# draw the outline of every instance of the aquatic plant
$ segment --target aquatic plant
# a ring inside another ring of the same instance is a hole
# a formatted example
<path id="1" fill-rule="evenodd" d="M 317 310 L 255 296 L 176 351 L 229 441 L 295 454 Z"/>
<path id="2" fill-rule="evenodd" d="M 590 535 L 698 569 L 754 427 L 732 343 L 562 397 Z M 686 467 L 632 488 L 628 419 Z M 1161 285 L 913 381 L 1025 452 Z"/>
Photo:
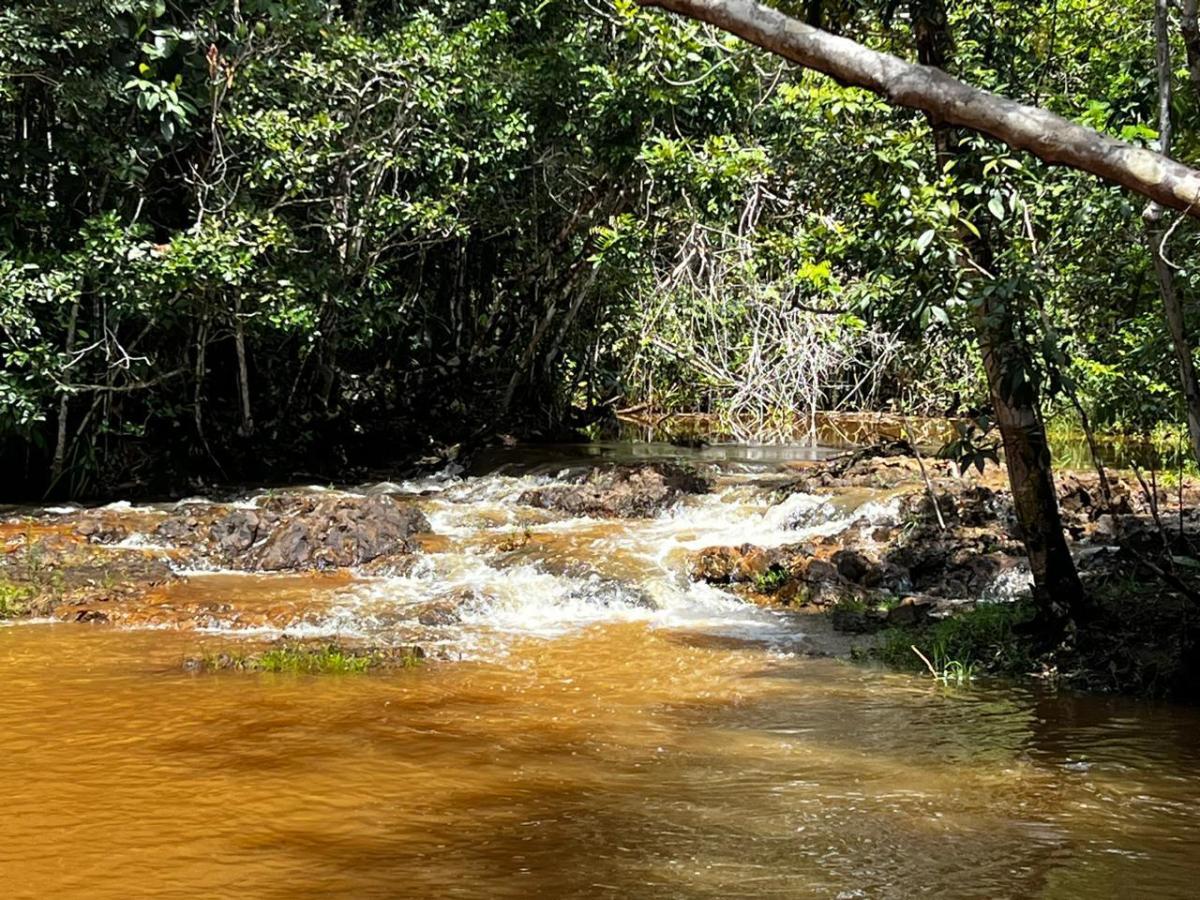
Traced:
<path id="1" fill-rule="evenodd" d="M 209 671 L 226 670 L 300 674 L 341 674 L 360 673 L 379 668 L 413 668 L 423 661 L 423 652 L 418 648 L 350 648 L 331 643 L 323 646 L 312 646 L 300 644 L 284 644 L 259 652 L 243 654 L 210 653 L 184 661 L 184 668 Z"/>
<path id="2" fill-rule="evenodd" d="M 971 681 L 973 677 L 975 668 L 971 663 L 960 660 L 948 659 L 945 655 L 944 645 L 940 645 L 933 650 L 933 663 L 915 644 L 909 648 L 916 654 L 925 665 L 934 679 L 947 684 L 954 684 L 960 686 Z"/>
<path id="3" fill-rule="evenodd" d="M 284 647 L 273 649 L 265 652 L 257 659 L 254 669 L 267 672 L 286 672 L 308 674 L 328 674 L 366 671 L 372 665 L 371 657 L 354 655 L 334 645 L 322 648 Z"/>

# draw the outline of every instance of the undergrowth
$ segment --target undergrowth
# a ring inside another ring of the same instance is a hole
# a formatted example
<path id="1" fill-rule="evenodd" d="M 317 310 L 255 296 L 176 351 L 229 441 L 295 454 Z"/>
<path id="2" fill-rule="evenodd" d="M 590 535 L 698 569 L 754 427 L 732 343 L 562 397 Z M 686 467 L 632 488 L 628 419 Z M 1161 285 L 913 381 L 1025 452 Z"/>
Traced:
<path id="1" fill-rule="evenodd" d="M 866 657 L 896 668 L 913 671 L 931 670 L 938 679 L 961 682 L 969 680 L 977 674 L 1006 675 L 1026 674 L 1035 668 L 1035 656 L 1030 641 L 1017 628 L 1033 616 L 1032 607 L 1025 603 L 980 603 L 971 609 L 943 618 L 912 626 L 890 628 L 880 632 L 878 645 L 864 653 Z"/>
<path id="2" fill-rule="evenodd" d="M 27 614 L 29 610 L 29 604 L 35 593 L 32 587 L 2 579 L 0 579 L 0 619 L 14 618 Z"/>

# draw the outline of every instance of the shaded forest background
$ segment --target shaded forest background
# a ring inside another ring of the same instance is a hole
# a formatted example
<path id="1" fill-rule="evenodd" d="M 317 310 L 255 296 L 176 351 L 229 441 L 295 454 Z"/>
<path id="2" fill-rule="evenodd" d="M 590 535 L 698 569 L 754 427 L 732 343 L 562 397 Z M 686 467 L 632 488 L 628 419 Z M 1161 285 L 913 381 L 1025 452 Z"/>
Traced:
<path id="1" fill-rule="evenodd" d="M 1106 430 L 1177 435 L 1183 418 L 1177 371 L 1137 199 L 1078 172 L 1052 168 L 979 137 L 970 139 L 971 166 L 938 166 L 926 118 L 786 64 L 727 35 L 618 0 L 444 0 L 440 2 L 18 0 L 0 11 L 0 448 L 5 498 L 179 489 L 198 479 L 256 479 L 302 470 L 332 477 L 353 465 L 383 465 L 432 446 L 501 431 L 544 438 L 603 420 L 620 406 L 710 412 L 738 434 L 763 439 L 803 430 L 816 409 L 892 409 L 915 415 L 986 412 L 987 392 L 974 345 L 961 241 L 984 220 L 996 250 L 987 289 L 1012 304 L 1014 337 L 1029 349 L 1016 378 L 1040 389 L 1047 417 L 1074 415 L 1076 403 Z M 1139 144 L 1159 137 L 1152 8 L 1129 0 L 966 1 L 949 4 L 955 75 Z M 777 4 L 877 48 L 916 59 L 907 4 L 877 0 Z M 1165 253 L 1184 301 L 1194 294 L 1195 228 L 1173 218 Z M 1195 158 L 1197 93 L 1182 89 L 1174 95 L 1175 156 Z M 1181 86 L 1190 78 L 1182 33 L 1174 33 Z"/>

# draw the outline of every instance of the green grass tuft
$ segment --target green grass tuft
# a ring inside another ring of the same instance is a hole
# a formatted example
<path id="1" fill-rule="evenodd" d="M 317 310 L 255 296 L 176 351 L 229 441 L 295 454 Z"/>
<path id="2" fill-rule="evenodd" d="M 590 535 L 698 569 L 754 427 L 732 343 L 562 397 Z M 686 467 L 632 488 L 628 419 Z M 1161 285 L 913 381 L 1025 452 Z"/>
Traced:
<path id="1" fill-rule="evenodd" d="M 362 672 L 371 667 L 372 659 L 368 656 L 351 654 L 335 646 L 320 648 L 284 647 L 269 650 L 260 655 L 254 668 L 267 672 L 281 672 L 307 674 L 334 674 Z"/>
<path id="2" fill-rule="evenodd" d="M 422 663 L 424 653 L 418 648 L 376 649 L 346 648 L 333 644 L 318 646 L 298 644 L 284 644 L 260 652 L 247 654 L 211 653 L 184 661 L 185 668 L 210 671 L 228 670 L 315 675 L 320 674 L 347 674 L 360 673 L 377 668 L 412 668 Z"/>
<path id="3" fill-rule="evenodd" d="M 973 608 L 920 626 L 887 629 L 880 634 L 879 645 L 868 652 L 866 657 L 903 670 L 920 671 L 931 667 L 938 679 L 958 683 L 967 682 L 978 674 L 1011 675 L 1026 674 L 1034 668 L 1029 642 L 1016 631 L 1016 627 L 1033 615 L 1030 607 L 1023 603 L 980 603 Z M 922 652 L 929 664 L 913 651 L 914 646 Z"/>
<path id="4" fill-rule="evenodd" d="M 786 568 L 777 564 L 773 564 L 763 572 L 756 574 L 753 579 L 755 590 L 764 594 L 774 593 L 781 589 L 789 580 L 790 576 Z"/>

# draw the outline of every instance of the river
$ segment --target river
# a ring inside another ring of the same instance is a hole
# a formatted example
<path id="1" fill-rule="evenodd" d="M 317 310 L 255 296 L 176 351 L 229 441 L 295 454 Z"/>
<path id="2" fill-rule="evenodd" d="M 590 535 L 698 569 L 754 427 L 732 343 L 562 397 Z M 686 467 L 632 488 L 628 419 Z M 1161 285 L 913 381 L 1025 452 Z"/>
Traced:
<path id="1" fill-rule="evenodd" d="M 964 689 L 812 655 L 806 617 L 747 604 L 719 587 L 689 583 L 682 563 L 689 551 L 715 542 L 793 540 L 796 530 L 829 533 L 854 516 L 887 516 L 886 495 L 772 507 L 761 495 L 790 454 L 734 448 L 688 454 L 722 469 L 719 489 L 654 519 L 623 521 L 575 519 L 522 509 L 513 499 L 527 485 L 552 482 L 581 459 L 562 454 L 493 458 L 471 473 L 360 488 L 413 495 L 434 527 L 418 566 L 401 576 L 274 576 L 193 571 L 149 604 L 159 612 L 122 625 L 33 622 L 0 626 L 0 779 L 6 799 L 0 871 L 5 897 L 592 897 L 1192 897 L 1200 869 L 1200 712 L 1190 707 L 1075 694 L 1032 683 L 977 682 Z M 397 630 L 395 611 L 449 589 L 475 592 L 460 622 L 401 634 L 435 650 L 423 666 L 396 672 L 319 676 L 183 669 L 184 657 L 286 634 L 373 637 Z M 218 611 L 199 624 L 167 615 L 208 598 Z"/>

